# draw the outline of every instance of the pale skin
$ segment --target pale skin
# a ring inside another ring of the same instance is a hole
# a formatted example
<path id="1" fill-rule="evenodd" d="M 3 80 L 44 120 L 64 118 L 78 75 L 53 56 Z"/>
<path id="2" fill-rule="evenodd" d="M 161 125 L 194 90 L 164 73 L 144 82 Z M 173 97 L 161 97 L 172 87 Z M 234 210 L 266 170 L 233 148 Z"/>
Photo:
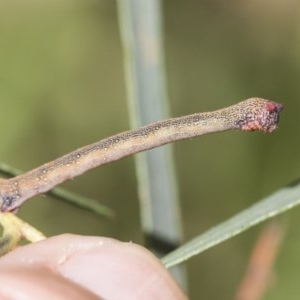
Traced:
<path id="1" fill-rule="evenodd" d="M 171 276 L 154 255 L 141 246 L 131 243 L 124 243 L 113 239 L 97 237 L 86 237 L 67 234 L 54 237 L 32 244 L 18 248 L 4 256 L 0 260 L 0 299 L 70 299 L 75 300 L 79 299 L 142 300 L 183 300 L 187 298 Z"/>
<path id="2" fill-rule="evenodd" d="M 10 179 L 0 179 L 0 203 L 1 211 L 14 211 L 29 198 L 44 193 L 48 191 L 57 185 L 65 181 L 80 175 L 89 170 L 139 152 L 151 149 L 172 142 L 205 134 L 235 129 L 246 131 L 256 131 L 271 132 L 275 130 L 279 119 L 279 114 L 282 109 L 282 105 L 269 100 L 258 98 L 250 98 L 239 103 L 213 112 L 206 112 L 160 121 L 134 130 L 121 133 L 81 148 L 23 174 Z"/>

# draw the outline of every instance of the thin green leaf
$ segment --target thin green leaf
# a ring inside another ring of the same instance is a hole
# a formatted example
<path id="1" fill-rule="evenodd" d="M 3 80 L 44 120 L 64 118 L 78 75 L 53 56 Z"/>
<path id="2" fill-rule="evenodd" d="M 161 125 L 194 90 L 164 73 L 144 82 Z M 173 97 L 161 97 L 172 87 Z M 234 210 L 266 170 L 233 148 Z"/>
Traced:
<path id="1" fill-rule="evenodd" d="M 276 192 L 226 221 L 214 227 L 190 241 L 175 250 L 167 255 L 162 260 L 163 264 L 168 268 L 181 263 L 198 254 L 210 248 L 239 234 L 255 225 L 260 223 L 270 218 L 280 214 L 292 208 L 300 203 L 300 183 L 280 189 Z"/>

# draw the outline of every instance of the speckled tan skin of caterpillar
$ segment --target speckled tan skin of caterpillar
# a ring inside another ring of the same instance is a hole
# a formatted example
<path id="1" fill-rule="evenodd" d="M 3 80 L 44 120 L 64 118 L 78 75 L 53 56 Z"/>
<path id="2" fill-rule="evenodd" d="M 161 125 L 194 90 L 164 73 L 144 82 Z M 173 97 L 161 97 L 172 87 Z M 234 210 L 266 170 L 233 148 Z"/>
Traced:
<path id="1" fill-rule="evenodd" d="M 127 156 L 131 155 L 179 140 L 185 139 L 209 133 L 219 132 L 234 129 L 246 131 L 262 131 L 268 133 L 273 132 L 276 128 L 279 121 L 279 115 L 284 106 L 272 101 L 259 98 L 251 98 L 231 106 L 211 112 L 205 112 L 159 121 L 134 130 L 124 132 L 99 141 L 81 148 L 16 177 L 8 179 L 0 179 L 0 203 L 1 211 L 15 211 L 23 202 L 32 197 L 46 192 L 62 182 L 78 176 L 91 169 L 120 159 Z"/>

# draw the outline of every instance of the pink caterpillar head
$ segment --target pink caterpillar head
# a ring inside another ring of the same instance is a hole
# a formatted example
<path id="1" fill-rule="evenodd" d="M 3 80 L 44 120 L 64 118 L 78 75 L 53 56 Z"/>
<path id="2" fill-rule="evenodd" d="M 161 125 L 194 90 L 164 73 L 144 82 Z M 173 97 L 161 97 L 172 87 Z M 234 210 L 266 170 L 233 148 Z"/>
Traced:
<path id="1" fill-rule="evenodd" d="M 240 107 L 239 108 L 240 118 L 235 124 L 238 129 L 246 131 L 263 131 L 269 133 L 274 131 L 277 127 L 279 120 L 279 115 L 283 108 L 283 105 L 272 101 L 260 98 L 251 98 L 239 103 Z"/>

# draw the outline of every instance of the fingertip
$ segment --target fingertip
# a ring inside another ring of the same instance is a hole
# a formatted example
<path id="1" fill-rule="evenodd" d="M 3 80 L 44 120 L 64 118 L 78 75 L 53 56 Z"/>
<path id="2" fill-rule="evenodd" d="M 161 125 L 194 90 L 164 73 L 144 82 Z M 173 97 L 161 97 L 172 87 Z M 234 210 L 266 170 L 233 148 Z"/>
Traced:
<path id="1" fill-rule="evenodd" d="M 186 299 L 182 291 L 159 260 L 150 252 L 146 249 L 136 244 L 123 242 L 109 238 L 97 237 L 88 237 L 65 234 L 64 235 L 53 237 L 36 243 L 21 247 L 12 252 L 0 259 L 0 266 L 16 268 L 32 268 L 36 266 L 50 270 L 67 280 L 90 291 L 98 296 L 107 299 L 128 299 L 132 300 L 137 299 Z"/>

